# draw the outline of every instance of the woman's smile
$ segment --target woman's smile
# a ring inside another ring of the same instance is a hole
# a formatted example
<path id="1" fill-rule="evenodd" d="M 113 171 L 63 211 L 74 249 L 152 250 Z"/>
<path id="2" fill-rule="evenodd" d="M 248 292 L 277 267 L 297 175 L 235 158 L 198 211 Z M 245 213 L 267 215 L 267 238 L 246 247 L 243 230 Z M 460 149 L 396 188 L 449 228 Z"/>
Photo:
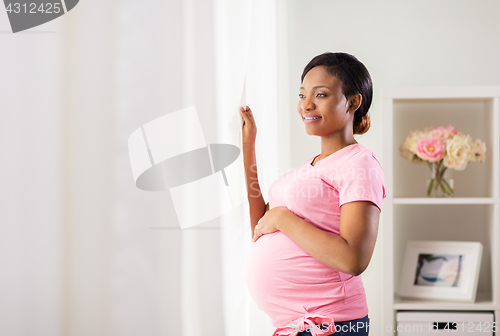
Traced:
<path id="1" fill-rule="evenodd" d="M 318 121 L 323 117 L 314 114 L 308 113 L 304 113 L 302 116 L 304 123 L 308 124 L 311 123 Z"/>

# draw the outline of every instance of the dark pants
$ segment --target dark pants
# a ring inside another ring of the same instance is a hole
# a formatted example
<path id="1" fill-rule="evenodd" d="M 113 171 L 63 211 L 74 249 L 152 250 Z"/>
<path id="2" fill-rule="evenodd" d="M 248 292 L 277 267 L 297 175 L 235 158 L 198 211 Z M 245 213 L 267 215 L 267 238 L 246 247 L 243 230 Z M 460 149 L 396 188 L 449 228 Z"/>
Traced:
<path id="1" fill-rule="evenodd" d="M 369 321 L 368 314 L 365 317 L 358 319 L 347 321 L 341 321 L 335 322 L 335 332 L 328 335 L 330 336 L 334 335 L 335 336 L 353 336 L 351 335 L 360 336 L 368 336 L 369 329 L 368 325 Z M 302 331 L 297 334 L 297 336 L 311 336 L 312 334 L 308 331 Z M 326 327 L 321 329 L 331 328 L 333 330 L 333 326 L 324 326 Z"/>

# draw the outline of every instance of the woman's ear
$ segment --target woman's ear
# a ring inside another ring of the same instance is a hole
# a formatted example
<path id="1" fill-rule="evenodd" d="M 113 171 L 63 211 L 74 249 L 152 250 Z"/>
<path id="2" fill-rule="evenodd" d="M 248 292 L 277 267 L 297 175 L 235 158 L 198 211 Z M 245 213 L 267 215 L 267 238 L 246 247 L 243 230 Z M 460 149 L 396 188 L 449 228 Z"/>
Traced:
<path id="1" fill-rule="evenodd" d="M 350 112 L 354 113 L 360 106 L 362 101 L 362 95 L 359 93 L 355 95 L 352 95 L 350 98 L 349 111 Z"/>

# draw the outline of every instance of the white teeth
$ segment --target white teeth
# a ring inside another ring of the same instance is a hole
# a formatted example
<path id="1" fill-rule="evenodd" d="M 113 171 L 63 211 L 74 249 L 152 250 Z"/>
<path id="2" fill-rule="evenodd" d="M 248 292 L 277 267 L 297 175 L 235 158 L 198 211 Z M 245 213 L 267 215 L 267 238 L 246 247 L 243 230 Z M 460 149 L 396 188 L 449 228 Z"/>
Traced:
<path id="1" fill-rule="evenodd" d="M 320 117 L 304 117 L 304 119 L 318 119 L 322 117 Z"/>

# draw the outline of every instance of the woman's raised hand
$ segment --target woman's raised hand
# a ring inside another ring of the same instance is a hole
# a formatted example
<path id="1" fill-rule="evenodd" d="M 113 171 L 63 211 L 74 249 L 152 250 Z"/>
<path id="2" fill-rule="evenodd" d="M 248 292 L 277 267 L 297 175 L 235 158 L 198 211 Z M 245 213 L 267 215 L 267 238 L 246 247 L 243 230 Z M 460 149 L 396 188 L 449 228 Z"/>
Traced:
<path id="1" fill-rule="evenodd" d="M 243 118 L 244 122 L 242 129 L 242 143 L 245 145 L 253 145 L 255 144 L 257 129 L 254 118 L 253 114 L 250 108 L 247 105 L 246 109 L 242 107 L 240 109 L 240 114 Z"/>

